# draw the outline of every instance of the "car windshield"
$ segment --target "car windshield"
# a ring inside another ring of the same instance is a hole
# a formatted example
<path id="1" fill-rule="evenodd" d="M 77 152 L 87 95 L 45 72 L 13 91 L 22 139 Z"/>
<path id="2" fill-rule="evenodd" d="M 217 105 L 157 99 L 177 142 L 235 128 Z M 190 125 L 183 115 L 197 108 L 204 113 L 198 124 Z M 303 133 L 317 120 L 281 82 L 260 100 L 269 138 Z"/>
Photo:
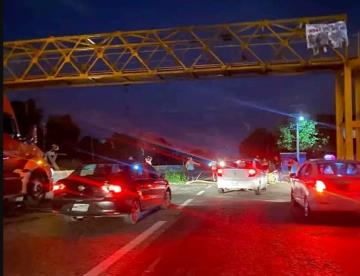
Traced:
<path id="1" fill-rule="evenodd" d="M 81 167 L 74 171 L 73 175 L 82 176 L 88 176 L 99 177 L 104 176 L 115 175 L 124 174 L 126 170 L 127 165 L 117 164 L 88 164 Z"/>
<path id="2" fill-rule="evenodd" d="M 318 170 L 319 174 L 324 175 L 348 176 L 360 177 L 360 163 L 354 162 L 326 162 L 322 163 L 318 163 Z"/>

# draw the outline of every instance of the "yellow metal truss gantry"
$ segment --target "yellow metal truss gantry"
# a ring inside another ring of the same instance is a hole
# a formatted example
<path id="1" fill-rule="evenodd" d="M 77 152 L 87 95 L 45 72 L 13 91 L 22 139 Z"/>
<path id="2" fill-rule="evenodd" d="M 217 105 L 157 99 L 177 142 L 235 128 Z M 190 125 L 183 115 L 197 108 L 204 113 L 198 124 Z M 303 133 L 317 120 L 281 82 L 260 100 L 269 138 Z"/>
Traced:
<path id="1" fill-rule="evenodd" d="M 305 23 L 327 23 L 341 20 L 346 21 L 346 16 L 342 15 L 335 16 L 315 17 L 280 20 L 265 20 L 252 22 L 152 30 L 117 32 L 98 34 L 69 36 L 7 42 L 4 43 L 4 86 L 8 88 L 17 88 L 34 86 L 85 85 L 126 84 L 159 81 L 164 79 L 231 75 L 249 73 L 286 72 L 303 71 L 309 69 L 320 69 L 339 68 L 347 58 L 346 48 L 340 50 L 329 47 L 327 53 L 322 53 L 316 56 L 306 48 Z"/>
<path id="2" fill-rule="evenodd" d="M 355 37 L 355 43 L 350 40 L 350 46 L 339 49 L 328 46 L 326 50 L 315 55 L 306 45 L 305 24 L 330 23 L 338 21 L 346 21 L 346 15 L 334 15 L 332 16 L 312 17 L 278 20 L 263 20 L 252 22 L 135 31 L 118 31 L 100 34 L 66 36 L 3 42 L 3 88 L 7 90 L 56 86 L 92 86 L 97 85 L 132 84 L 184 78 L 199 78 L 254 74 L 303 72 L 309 70 L 333 70 L 337 71 L 336 84 L 336 116 L 338 157 L 354 159 L 353 135 L 356 139 L 356 156 L 360 161 L 360 87 L 359 78 L 360 36 Z M 356 43 L 357 48 L 350 48 Z M 354 105 L 353 95 L 356 91 Z"/>

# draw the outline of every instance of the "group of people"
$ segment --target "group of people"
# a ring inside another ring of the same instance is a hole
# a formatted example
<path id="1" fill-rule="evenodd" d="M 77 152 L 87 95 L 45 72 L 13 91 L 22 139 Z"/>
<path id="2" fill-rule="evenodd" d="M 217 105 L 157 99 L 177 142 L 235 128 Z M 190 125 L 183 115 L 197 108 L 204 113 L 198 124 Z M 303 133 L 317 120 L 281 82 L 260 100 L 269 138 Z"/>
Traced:
<path id="1" fill-rule="evenodd" d="M 281 167 L 281 163 L 278 157 L 279 156 L 274 156 L 273 158 L 269 160 L 265 158 L 265 157 L 261 159 L 258 155 L 255 159 L 255 160 L 259 161 L 263 169 L 268 171 L 270 172 L 277 171 L 275 170 L 279 171 Z"/>

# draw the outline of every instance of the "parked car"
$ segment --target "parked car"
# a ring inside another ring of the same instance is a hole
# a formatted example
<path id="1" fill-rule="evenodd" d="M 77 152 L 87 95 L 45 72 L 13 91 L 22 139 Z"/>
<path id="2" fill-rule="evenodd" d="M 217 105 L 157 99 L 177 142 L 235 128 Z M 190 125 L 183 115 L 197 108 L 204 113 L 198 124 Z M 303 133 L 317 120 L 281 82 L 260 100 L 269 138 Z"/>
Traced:
<path id="1" fill-rule="evenodd" d="M 266 173 L 263 169 L 259 161 L 247 159 L 232 161 L 224 161 L 220 165 L 217 171 L 217 181 L 218 191 L 222 193 L 228 190 L 253 190 L 258 196 L 262 190 L 266 190 L 267 186 L 267 178 Z"/>
<path id="2" fill-rule="evenodd" d="M 326 160 L 321 159 L 307 161 L 300 167 L 296 174 L 291 174 L 291 202 L 294 207 L 302 207 L 304 212 L 304 216 L 308 217 L 311 211 L 360 211 L 360 162 L 354 161 L 332 160 Z"/>
<path id="3" fill-rule="evenodd" d="M 171 202 L 171 190 L 168 181 L 158 174 L 155 169 L 151 165 L 147 164 L 105 163 L 93 163 L 81 166 L 66 178 L 58 181 L 54 186 L 53 211 L 60 214 L 64 215 L 66 219 L 72 221 L 88 217 L 102 217 L 111 216 L 118 217 L 125 216 L 128 223 L 135 224 L 140 218 L 141 212 L 160 206 L 163 208 L 168 208 Z"/>

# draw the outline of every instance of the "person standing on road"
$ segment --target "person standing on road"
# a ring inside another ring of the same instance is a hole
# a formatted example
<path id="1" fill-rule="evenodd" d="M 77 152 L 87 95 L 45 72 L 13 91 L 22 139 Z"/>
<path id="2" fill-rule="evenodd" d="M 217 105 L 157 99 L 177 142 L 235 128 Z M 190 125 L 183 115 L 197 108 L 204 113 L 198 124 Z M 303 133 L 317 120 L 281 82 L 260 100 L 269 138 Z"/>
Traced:
<path id="1" fill-rule="evenodd" d="M 281 171 L 280 170 L 281 165 L 278 157 L 279 156 L 274 156 L 273 161 L 275 170 Z"/>
<path id="2" fill-rule="evenodd" d="M 215 161 L 211 161 L 209 164 L 210 168 L 211 166 L 212 173 L 212 177 L 214 182 L 218 181 L 217 180 L 217 162 Z"/>
<path id="3" fill-rule="evenodd" d="M 293 159 L 292 159 L 290 171 L 289 173 L 289 181 L 291 181 L 291 179 L 290 175 L 292 174 L 296 174 L 299 167 L 299 164 L 296 158 L 295 158 Z"/>
<path id="4" fill-rule="evenodd" d="M 267 171 L 269 168 L 269 163 L 267 159 L 265 158 L 264 157 L 261 163 L 262 166 L 265 171 Z"/>
<path id="5" fill-rule="evenodd" d="M 47 161 L 51 166 L 54 170 L 58 170 L 60 169 L 56 162 L 57 156 L 58 156 L 57 151 L 59 150 L 59 146 L 55 144 L 54 143 L 51 147 L 51 149 L 45 153 L 45 158 Z"/>
<path id="6" fill-rule="evenodd" d="M 195 165 L 198 165 L 198 163 L 194 161 L 192 157 L 189 157 L 186 163 L 185 164 L 186 171 L 187 173 L 187 177 L 189 181 L 192 181 L 194 179 Z"/>

